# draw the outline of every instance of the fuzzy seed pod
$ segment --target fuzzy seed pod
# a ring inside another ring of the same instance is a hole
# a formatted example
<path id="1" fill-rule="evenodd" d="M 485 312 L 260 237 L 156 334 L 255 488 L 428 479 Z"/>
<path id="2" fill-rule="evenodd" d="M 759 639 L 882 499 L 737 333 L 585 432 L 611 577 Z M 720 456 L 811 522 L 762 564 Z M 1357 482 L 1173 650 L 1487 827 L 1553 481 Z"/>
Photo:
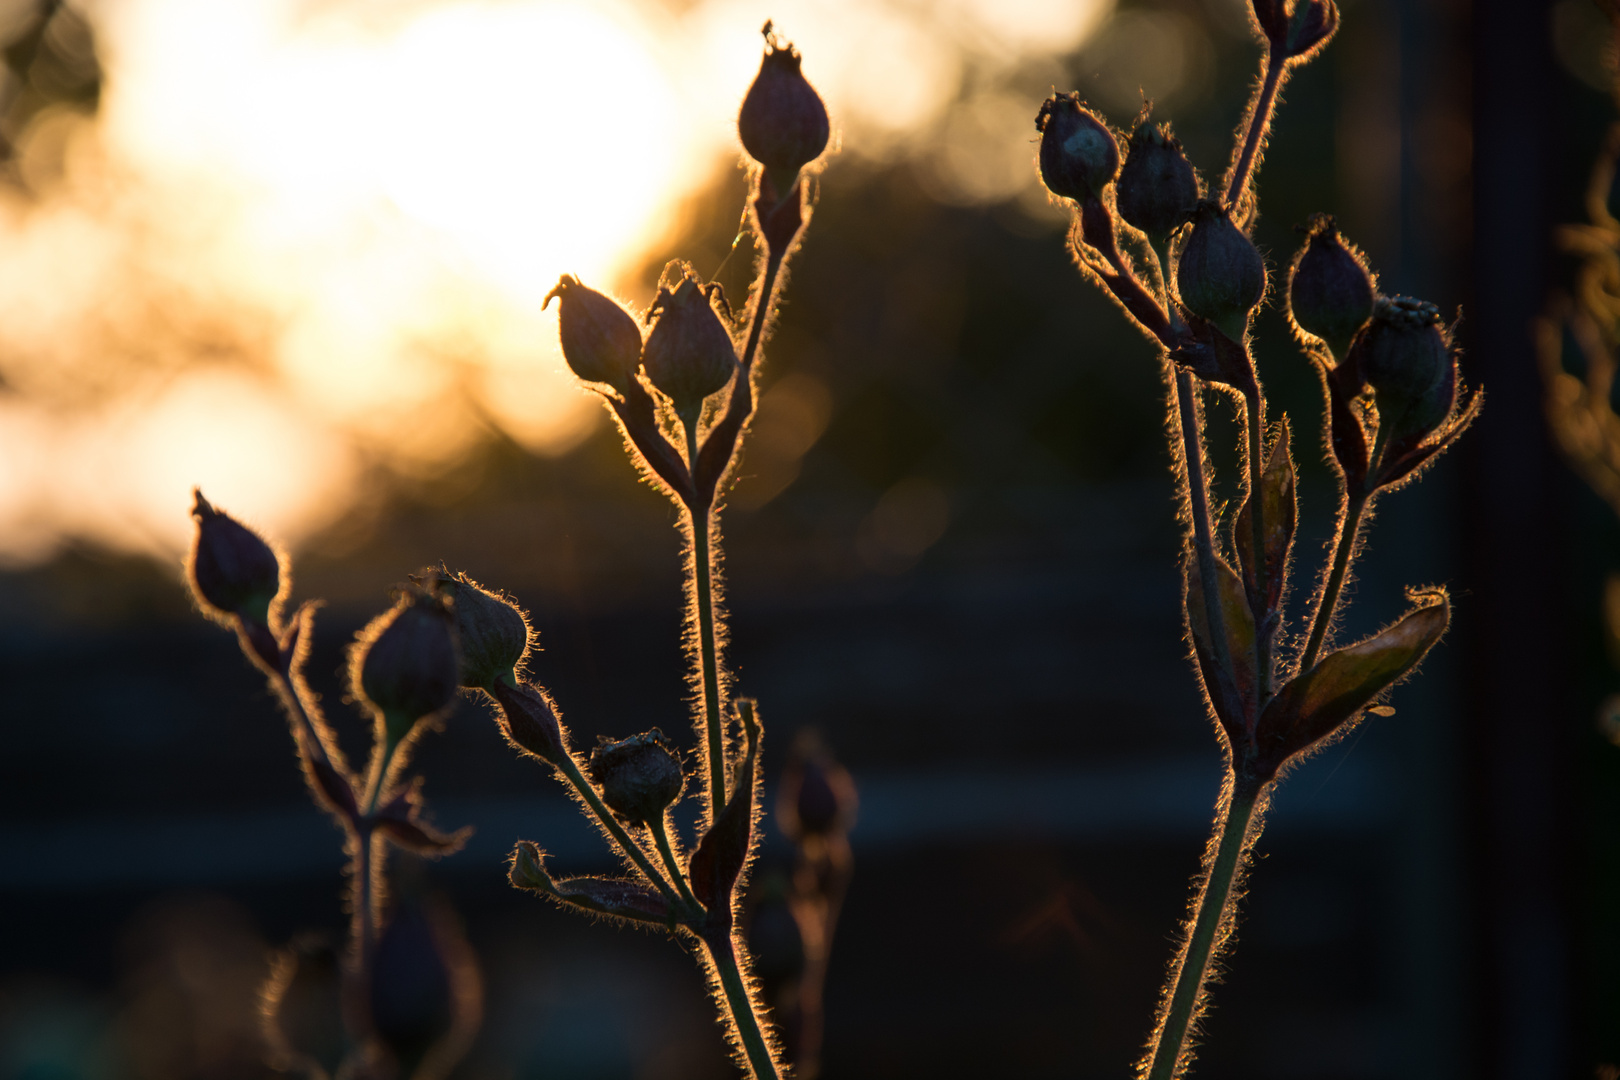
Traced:
<path id="1" fill-rule="evenodd" d="M 1456 395 L 1455 359 L 1437 307 L 1429 303 L 1406 297 L 1379 298 L 1372 316 L 1353 342 L 1347 362 L 1351 376 L 1374 390 L 1382 437 L 1397 439 L 1423 433 L 1438 425 L 1450 414 Z"/>
<path id="2" fill-rule="evenodd" d="M 260 536 L 214 507 L 195 488 L 192 514 L 199 527 L 187 564 L 188 579 L 195 596 L 207 615 L 223 622 L 237 615 L 251 623 L 268 627 L 270 609 L 280 595 L 282 583 L 278 555 Z"/>
<path id="3" fill-rule="evenodd" d="M 1325 342 L 1335 357 L 1343 357 L 1355 335 L 1372 315 L 1376 291 L 1373 279 L 1358 252 L 1344 243 L 1331 216 L 1318 214 L 1310 222 L 1308 239 L 1290 269 L 1289 292 L 1289 313 L 1297 332 Z"/>
<path id="4" fill-rule="evenodd" d="M 588 382 L 605 383 L 621 390 L 640 366 L 641 336 L 636 320 L 615 301 L 601 293 L 586 287 L 570 275 L 563 275 L 554 289 L 547 295 L 543 307 L 548 306 L 552 298 L 560 298 L 559 330 L 564 358 L 577 377 Z"/>
<path id="5" fill-rule="evenodd" d="M 590 774 L 600 787 L 603 800 L 619 817 L 633 824 L 656 822 L 667 807 L 680 796 L 685 780 L 680 761 L 669 748 L 662 732 L 656 729 L 615 742 L 604 740 L 590 754 Z"/>
<path id="6" fill-rule="evenodd" d="M 1264 296 L 1266 284 L 1264 260 L 1250 239 L 1232 223 L 1225 208 L 1211 199 L 1197 203 L 1193 227 L 1181 250 L 1177 268 L 1177 284 L 1182 304 L 1192 313 L 1219 326 L 1228 337 L 1239 341 L 1245 331 L 1248 315 Z"/>
<path id="7" fill-rule="evenodd" d="M 453 703 L 460 681 L 454 616 L 445 600 L 415 586 L 401 590 L 395 607 L 372 621 L 359 636 L 351 656 L 351 685 L 383 718 L 389 737 L 400 740 L 421 720 L 441 714 Z"/>
<path id="8" fill-rule="evenodd" d="M 461 658 L 460 685 L 488 690 L 498 678 L 516 685 L 516 669 L 528 653 L 529 627 L 523 614 L 511 600 L 488 591 L 464 574 L 437 570 L 421 574 L 421 582 L 452 601 Z"/>
<path id="9" fill-rule="evenodd" d="M 1132 134 L 1127 158 L 1119 173 L 1116 197 L 1118 211 L 1125 221 L 1145 233 L 1151 240 L 1162 243 L 1198 202 L 1200 193 L 1197 178 L 1169 124 L 1153 126 L 1145 117 Z"/>
<path id="10" fill-rule="evenodd" d="M 680 280 L 674 288 L 662 287 L 649 312 L 657 316 L 642 350 L 642 361 L 651 384 L 670 398 L 678 415 L 684 420 L 695 421 L 706 398 L 724 388 L 738 367 L 735 344 L 710 299 L 713 289 L 706 290 L 690 267 L 680 264 Z"/>
<path id="11" fill-rule="evenodd" d="M 1330 39 L 1338 27 L 1339 11 L 1333 0 L 1264 0 L 1250 0 L 1256 22 L 1274 54 L 1289 60 L 1303 61 L 1311 56 Z"/>
<path id="12" fill-rule="evenodd" d="M 1036 128 L 1042 135 L 1039 151 L 1039 166 L 1042 180 L 1053 194 L 1078 201 L 1099 198 L 1120 172 L 1120 157 L 1117 141 L 1108 127 L 1084 107 L 1078 93 L 1057 93 L 1044 102 L 1036 118 Z"/>
<path id="13" fill-rule="evenodd" d="M 800 171 L 823 153 L 830 138 L 830 121 L 823 101 L 801 72 L 801 54 L 791 45 L 776 38 L 770 22 L 765 23 L 766 50 L 759 71 L 744 100 L 738 117 L 738 133 L 747 153 L 762 165 L 778 199 L 786 197 L 791 191 Z"/>

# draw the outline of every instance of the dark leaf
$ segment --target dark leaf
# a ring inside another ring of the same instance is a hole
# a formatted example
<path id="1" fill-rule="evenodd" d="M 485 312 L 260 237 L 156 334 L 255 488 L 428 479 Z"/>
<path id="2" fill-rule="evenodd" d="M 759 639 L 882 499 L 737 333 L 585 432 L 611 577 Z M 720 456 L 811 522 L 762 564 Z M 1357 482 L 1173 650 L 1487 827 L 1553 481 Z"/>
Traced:
<path id="1" fill-rule="evenodd" d="M 471 827 L 465 827 L 452 834 L 443 833 L 421 819 L 423 800 L 421 793 L 422 777 L 416 777 L 411 784 L 396 795 L 377 811 L 373 819 L 375 827 L 399 847 L 424 855 L 435 856 L 453 853 L 461 848 L 474 831 Z"/>
<path id="2" fill-rule="evenodd" d="M 1186 560 L 1186 582 L 1185 605 L 1203 678 L 1212 703 L 1236 750 L 1256 700 L 1254 641 L 1254 624 L 1243 585 L 1235 571 L 1217 555 L 1216 562 L 1229 665 L 1223 668 L 1216 658 L 1206 610 L 1204 592 L 1196 555 L 1190 552 Z"/>
<path id="3" fill-rule="evenodd" d="M 1332 653 L 1284 686 L 1262 714 L 1257 739 L 1263 762 L 1273 771 L 1287 759 L 1335 732 L 1374 702 L 1379 695 L 1412 670 L 1446 630 L 1449 620 L 1449 603 L 1443 594 L 1364 642 Z"/>
<path id="4" fill-rule="evenodd" d="M 671 926 L 674 921 L 669 904 L 657 890 L 640 882 L 629 879 L 589 876 L 555 880 L 550 895 L 562 902 L 603 914 L 643 922 Z"/>
<path id="5" fill-rule="evenodd" d="M 1267 576 L 1267 596 L 1259 604 L 1253 550 L 1253 529 L 1250 500 L 1246 499 L 1234 525 L 1234 539 L 1243 573 L 1244 585 L 1257 618 L 1264 618 L 1275 613 L 1280 602 L 1286 568 L 1297 520 L 1295 477 L 1289 444 L 1290 435 L 1288 425 L 1285 419 L 1278 428 L 1262 478 L 1264 492 L 1265 564 Z"/>
<path id="6" fill-rule="evenodd" d="M 1357 490 L 1364 484 L 1369 464 L 1369 449 L 1366 431 L 1353 397 L 1340 386 L 1340 381 L 1331 372 L 1327 378 L 1331 440 L 1333 454 L 1351 490 Z"/>
<path id="7" fill-rule="evenodd" d="M 1428 462 L 1446 450 L 1479 415 L 1483 402 L 1483 392 L 1476 388 L 1456 417 L 1446 425 L 1444 431 L 1431 441 L 1408 450 L 1403 454 L 1386 454 L 1375 481 L 1378 489 L 1389 489 L 1403 483 Z"/>
<path id="8" fill-rule="evenodd" d="M 691 856 L 689 868 L 692 887 L 696 897 L 710 913 L 711 921 L 730 924 L 733 889 L 750 856 L 753 839 L 758 744 L 760 729 L 754 716 L 753 701 L 743 700 L 735 705 L 744 725 L 747 753 L 735 772 L 730 796 Z"/>

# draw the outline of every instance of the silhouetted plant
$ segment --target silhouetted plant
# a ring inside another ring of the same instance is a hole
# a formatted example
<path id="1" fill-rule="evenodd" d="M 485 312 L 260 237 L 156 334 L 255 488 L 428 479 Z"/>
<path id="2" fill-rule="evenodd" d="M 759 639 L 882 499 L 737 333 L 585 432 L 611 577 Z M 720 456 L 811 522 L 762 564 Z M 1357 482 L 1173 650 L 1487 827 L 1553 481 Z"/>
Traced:
<path id="1" fill-rule="evenodd" d="M 1324 48 L 1339 25 L 1334 0 L 1252 0 L 1253 25 L 1265 48 L 1262 72 L 1219 190 L 1206 193 L 1168 124 L 1155 124 L 1145 106 L 1122 152 L 1121 138 L 1074 94 L 1054 94 L 1038 113 L 1040 173 L 1048 188 L 1072 206 L 1071 246 L 1081 272 L 1111 295 L 1160 350 L 1168 385 L 1172 441 L 1188 528 L 1184 564 L 1184 609 L 1191 650 L 1212 717 L 1223 735 L 1227 772 L 1185 936 L 1173 962 L 1140 1075 L 1165 1080 L 1181 1075 L 1191 1061 L 1190 1036 L 1204 1007 L 1210 966 L 1229 938 L 1243 876 L 1273 786 L 1292 763 L 1345 733 L 1420 661 L 1448 627 L 1449 601 L 1441 588 L 1412 591 L 1414 609 L 1393 625 L 1357 644 L 1328 651 L 1339 603 L 1377 497 L 1412 480 L 1478 415 L 1481 394 L 1462 395 L 1451 336 L 1432 304 L 1380 294 L 1361 254 L 1340 237 L 1331 216 L 1314 217 L 1287 277 L 1287 304 L 1298 341 L 1321 377 L 1326 399 L 1327 458 L 1340 480 L 1341 506 L 1326 573 L 1308 600 L 1308 633 L 1289 633 L 1285 620 L 1296 517 L 1295 476 L 1287 418 L 1268 427 L 1265 399 L 1248 344 L 1251 320 L 1269 290 L 1266 262 L 1249 237 L 1259 201 L 1254 184 L 1280 90 L 1292 69 Z M 1243 417 L 1244 490 L 1235 513 L 1217 521 L 1211 509 L 1204 453 L 1202 394 L 1207 388 L 1225 393 Z"/>
<path id="2" fill-rule="evenodd" d="M 316 1078 L 335 1076 L 364 1080 L 441 1080 L 464 1053 L 479 1022 L 481 990 L 476 966 L 451 913 L 411 898 L 389 905 L 387 862 L 392 847 L 432 857 L 459 850 L 471 829 L 443 835 L 425 820 L 420 777 L 408 782 L 403 775 L 415 743 L 449 712 L 467 666 L 457 636 L 467 637 L 477 658 L 478 638 L 456 632 L 465 614 L 440 592 L 415 583 L 398 590 L 395 605 L 361 631 L 350 653 L 350 690 L 373 721 L 373 746 L 364 775 L 351 769 L 303 676 L 317 605 L 308 601 L 287 619 L 282 608 L 290 588 L 290 565 L 262 537 L 211 505 L 198 490 L 193 511 L 199 530 L 186 566 L 191 589 L 204 614 L 235 631 L 246 656 L 265 674 L 287 714 L 306 784 L 317 804 L 331 815 L 344 833 L 348 856 L 350 928 L 346 952 L 340 966 L 330 945 L 304 937 L 278 956 L 264 992 L 265 1027 L 274 1063 Z M 527 630 L 518 619 L 523 635 L 509 663 L 518 665 L 527 649 Z"/>

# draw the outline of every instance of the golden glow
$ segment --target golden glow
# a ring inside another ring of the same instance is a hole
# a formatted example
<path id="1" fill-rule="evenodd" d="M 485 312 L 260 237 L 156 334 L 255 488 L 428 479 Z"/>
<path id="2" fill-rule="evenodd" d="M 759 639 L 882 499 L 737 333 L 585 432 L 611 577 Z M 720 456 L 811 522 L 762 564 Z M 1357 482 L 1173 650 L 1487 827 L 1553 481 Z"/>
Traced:
<path id="1" fill-rule="evenodd" d="M 369 468 L 425 477 L 452 467 L 495 425 L 539 454 L 564 453 L 601 422 L 599 405 L 567 375 L 542 298 L 564 271 L 607 288 L 672 227 L 673 207 L 736 161 L 734 111 L 760 61 L 759 27 L 769 15 L 800 45 L 850 152 L 877 158 L 920 151 L 954 163 L 953 199 L 1001 199 L 1032 184 L 1025 116 L 1008 139 L 994 136 L 1022 99 L 995 88 L 1022 64 L 1071 52 L 1111 11 L 1110 0 L 943 0 L 924 9 L 896 0 L 709 0 L 688 5 L 578 0 L 111 0 L 87 5 L 109 80 L 95 120 L 46 112 L 23 136 L 20 168 L 39 196 L 0 195 L 0 377 L 12 392 L 0 397 L 0 562 L 40 559 L 71 536 L 172 558 L 189 539 L 188 489 L 200 483 L 214 500 L 293 544 L 345 516 L 350 492 Z M 992 87 L 946 129 L 945 152 L 924 144 L 968 83 Z M 781 392 L 782 416 L 825 425 L 826 402 L 792 411 L 816 397 Z M 801 437 L 777 464 L 778 483 L 796 474 Z"/>

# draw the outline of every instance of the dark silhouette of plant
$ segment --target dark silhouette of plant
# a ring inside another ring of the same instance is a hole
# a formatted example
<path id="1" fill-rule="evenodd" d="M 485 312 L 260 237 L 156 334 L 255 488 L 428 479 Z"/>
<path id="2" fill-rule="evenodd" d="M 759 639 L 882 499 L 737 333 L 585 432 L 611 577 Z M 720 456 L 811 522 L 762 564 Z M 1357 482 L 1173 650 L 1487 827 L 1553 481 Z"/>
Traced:
<path id="1" fill-rule="evenodd" d="M 1295 476 L 1288 422 L 1267 425 L 1266 402 L 1249 347 L 1250 320 L 1268 292 L 1268 267 L 1248 235 L 1259 205 L 1254 183 L 1280 90 L 1292 69 L 1313 57 L 1333 36 L 1340 16 L 1333 0 L 1252 0 L 1252 24 L 1265 47 L 1262 71 L 1220 189 L 1206 193 L 1168 124 L 1154 124 L 1146 106 L 1121 151 L 1121 138 L 1073 93 L 1051 96 L 1038 112 L 1040 174 L 1050 190 L 1072 206 L 1071 246 L 1081 272 L 1111 295 L 1159 349 L 1166 372 L 1175 457 L 1187 522 L 1184 608 L 1193 657 L 1211 714 L 1223 736 L 1227 773 L 1185 937 L 1172 964 L 1141 1075 L 1153 1080 L 1179 1077 L 1191 1062 L 1190 1036 L 1204 1007 L 1210 966 L 1229 938 L 1248 854 L 1259 834 L 1270 790 L 1290 764 L 1346 732 L 1422 659 L 1449 624 L 1449 601 L 1440 588 L 1412 592 L 1414 609 L 1393 625 L 1360 643 L 1327 652 L 1338 606 L 1375 499 L 1415 478 L 1477 416 L 1482 396 L 1462 394 L 1451 336 L 1432 304 L 1380 294 L 1362 256 L 1339 236 L 1332 217 L 1317 215 L 1287 277 L 1287 304 L 1298 341 L 1321 377 L 1326 399 L 1327 458 L 1341 481 L 1341 506 L 1328 569 L 1306 606 L 1312 611 L 1303 641 L 1285 631 L 1296 514 Z M 1211 511 L 1204 458 L 1202 391 L 1225 392 L 1243 417 L 1245 488 L 1235 514 L 1218 522 Z"/>
<path id="2" fill-rule="evenodd" d="M 754 403 L 760 346 L 775 309 L 778 282 L 812 210 L 806 169 L 824 153 L 830 133 L 827 110 L 800 70 L 800 55 L 765 25 L 765 59 L 738 116 L 739 137 L 756 166 L 745 216 L 762 252 L 740 353 L 720 286 L 705 283 L 684 263 L 667 266 L 647 316 L 648 332 L 617 302 L 566 275 L 557 284 L 562 348 L 571 370 L 601 395 L 621 426 L 630 458 L 645 477 L 679 507 L 687 546 L 687 619 L 698 746 L 694 764 L 701 797 L 699 840 L 688 851 L 670 816 L 688 780 L 679 753 L 658 729 L 596 746 L 587 759 L 571 748 L 566 728 L 546 691 L 533 683 L 499 678 L 483 687 L 499 705 L 499 722 L 513 745 L 551 766 L 624 859 L 629 876 L 552 878 L 539 845 L 522 841 L 512 857 L 511 881 L 568 907 L 664 930 L 691 947 L 703 963 L 740 1062 L 753 1077 L 773 1079 L 785 1073 L 780 1042 L 767 1026 L 737 913 L 759 834 L 761 725 L 753 701 L 734 697 L 722 653 L 726 641 L 719 582 L 718 498 L 733 468 Z"/>
<path id="3" fill-rule="evenodd" d="M 425 820 L 420 778 L 408 781 L 403 774 L 416 743 L 448 713 L 481 643 L 474 633 L 456 631 L 466 609 L 454 608 L 443 592 L 414 582 L 398 591 L 395 605 L 364 628 L 350 652 L 351 692 L 373 721 L 373 747 L 363 775 L 351 769 L 303 676 L 317 605 L 308 601 L 287 619 L 282 608 L 291 585 L 289 562 L 260 536 L 210 504 L 198 490 L 193 511 L 199 530 L 185 569 L 194 595 L 204 614 L 236 632 L 244 653 L 266 676 L 287 714 L 306 784 L 317 804 L 332 816 L 344 833 L 348 856 L 350 930 L 340 978 L 332 980 L 332 951 L 306 940 L 281 953 L 264 992 L 265 1020 L 272 1056 L 278 1064 L 316 1078 L 334 1075 L 362 1080 L 440 1080 L 464 1053 L 479 1023 L 481 990 L 476 965 L 451 913 L 409 897 L 389 906 L 387 863 L 391 848 L 434 857 L 460 849 L 471 829 L 443 835 Z M 520 636 L 504 661 L 518 667 L 527 651 L 527 630 L 519 617 Z M 345 1037 L 329 1037 L 340 1025 Z"/>

